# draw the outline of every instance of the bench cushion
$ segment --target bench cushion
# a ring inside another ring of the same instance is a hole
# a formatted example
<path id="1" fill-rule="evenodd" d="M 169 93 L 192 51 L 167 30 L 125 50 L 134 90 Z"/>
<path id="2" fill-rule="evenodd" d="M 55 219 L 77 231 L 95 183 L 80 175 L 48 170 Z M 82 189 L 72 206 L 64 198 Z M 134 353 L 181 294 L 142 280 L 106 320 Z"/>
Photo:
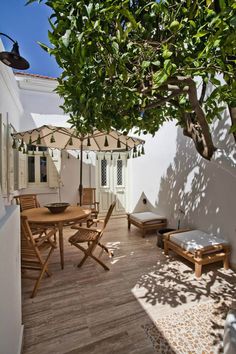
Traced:
<path id="1" fill-rule="evenodd" d="M 165 219 L 165 218 L 157 214 L 150 212 L 142 212 L 138 213 L 133 213 L 129 215 L 130 219 L 132 219 L 139 223 L 151 224 L 155 224 L 162 223 L 162 220 Z"/>
<path id="2" fill-rule="evenodd" d="M 200 230 L 190 230 L 192 231 L 182 232 L 171 235 L 170 239 L 171 241 L 187 251 L 193 253 L 197 250 L 199 250 L 205 247 L 215 245 L 223 244 L 228 245 L 227 241 L 217 236 L 213 235 L 211 235 Z"/>

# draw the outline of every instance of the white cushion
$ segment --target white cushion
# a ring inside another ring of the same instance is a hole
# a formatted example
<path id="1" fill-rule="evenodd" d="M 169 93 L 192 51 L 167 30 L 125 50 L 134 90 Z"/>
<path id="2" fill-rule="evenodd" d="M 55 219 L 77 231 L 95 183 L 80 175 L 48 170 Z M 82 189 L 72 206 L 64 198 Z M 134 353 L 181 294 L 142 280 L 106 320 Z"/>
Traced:
<path id="1" fill-rule="evenodd" d="M 223 244 L 227 244 L 229 243 L 225 240 L 217 236 L 213 235 L 211 235 L 200 230 L 190 230 L 192 231 L 183 232 L 175 234 L 172 235 L 170 239 L 172 242 L 178 245 L 182 248 L 188 251 L 193 253 L 197 250 L 201 249 L 208 246 Z"/>
<path id="2" fill-rule="evenodd" d="M 165 220 L 165 218 L 159 215 L 152 212 L 141 212 L 139 213 L 134 213 L 130 214 L 130 218 L 133 219 L 138 222 L 143 223 L 161 223 L 164 218 Z"/>

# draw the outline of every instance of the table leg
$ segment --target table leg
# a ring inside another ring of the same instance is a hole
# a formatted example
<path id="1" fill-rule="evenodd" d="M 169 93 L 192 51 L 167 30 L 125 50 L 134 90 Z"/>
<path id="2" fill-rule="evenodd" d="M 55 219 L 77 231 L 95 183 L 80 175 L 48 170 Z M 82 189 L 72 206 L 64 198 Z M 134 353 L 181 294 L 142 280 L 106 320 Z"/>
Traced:
<path id="1" fill-rule="evenodd" d="M 59 241 L 60 255 L 61 265 L 61 269 L 64 269 L 64 251 L 63 234 L 63 223 L 59 222 L 58 224 L 59 236 Z"/>

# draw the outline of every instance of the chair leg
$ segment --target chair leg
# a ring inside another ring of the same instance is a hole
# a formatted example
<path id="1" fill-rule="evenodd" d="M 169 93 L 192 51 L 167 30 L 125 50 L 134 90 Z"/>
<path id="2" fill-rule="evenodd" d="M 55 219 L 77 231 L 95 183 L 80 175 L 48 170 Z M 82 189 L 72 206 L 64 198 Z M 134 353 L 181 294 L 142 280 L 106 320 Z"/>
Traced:
<path id="1" fill-rule="evenodd" d="M 31 298 L 34 298 L 38 289 L 39 286 L 44 274 L 46 271 L 49 259 L 51 255 L 54 250 L 52 247 L 44 263 L 43 267 L 39 276 L 35 284 L 33 291 L 31 295 Z"/>
<path id="2" fill-rule="evenodd" d="M 81 267 L 84 263 L 86 259 L 87 259 L 89 255 L 87 254 L 85 254 L 83 258 L 77 266 L 77 267 Z"/>
<path id="3" fill-rule="evenodd" d="M 109 257 L 113 257 L 114 256 L 112 251 L 108 251 L 110 250 L 104 245 L 100 243 L 97 244 L 101 247 L 101 248 L 105 250 L 106 253 L 108 253 Z"/>
<path id="4" fill-rule="evenodd" d="M 91 253 L 90 256 L 92 258 L 98 262 L 105 270 L 110 270 L 103 262 Z"/>
<path id="5" fill-rule="evenodd" d="M 79 249 L 84 252 L 84 256 L 83 258 L 78 265 L 78 267 L 81 267 L 87 258 L 90 257 L 97 261 L 105 270 L 109 270 L 109 268 L 101 261 L 95 256 L 92 253 L 92 251 L 96 248 L 97 244 L 98 243 L 93 242 L 88 248 L 88 249 L 83 248 L 83 247 L 78 244 L 74 243 L 72 244 L 75 246 Z"/>

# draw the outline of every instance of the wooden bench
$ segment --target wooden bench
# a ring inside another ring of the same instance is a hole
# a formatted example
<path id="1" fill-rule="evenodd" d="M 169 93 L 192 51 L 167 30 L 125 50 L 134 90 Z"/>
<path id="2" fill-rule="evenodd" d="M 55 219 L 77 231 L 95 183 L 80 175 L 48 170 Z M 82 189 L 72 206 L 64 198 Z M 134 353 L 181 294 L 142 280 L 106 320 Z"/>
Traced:
<path id="1" fill-rule="evenodd" d="M 222 261 L 225 269 L 229 269 L 229 261 L 230 247 L 227 241 L 214 235 L 210 235 L 200 230 L 177 230 L 164 234 L 164 251 L 167 256 L 170 248 L 173 251 L 191 262 L 195 264 L 195 276 L 200 278 L 202 271 L 202 266 L 206 264 Z"/>
<path id="2" fill-rule="evenodd" d="M 139 228 L 142 232 L 142 236 L 145 237 L 147 231 L 150 230 L 155 230 L 159 229 L 164 228 L 167 226 L 167 220 L 166 218 L 152 212 L 141 212 L 139 213 L 135 213 L 127 214 L 128 225 L 128 229 L 130 230 L 131 224 Z"/>

